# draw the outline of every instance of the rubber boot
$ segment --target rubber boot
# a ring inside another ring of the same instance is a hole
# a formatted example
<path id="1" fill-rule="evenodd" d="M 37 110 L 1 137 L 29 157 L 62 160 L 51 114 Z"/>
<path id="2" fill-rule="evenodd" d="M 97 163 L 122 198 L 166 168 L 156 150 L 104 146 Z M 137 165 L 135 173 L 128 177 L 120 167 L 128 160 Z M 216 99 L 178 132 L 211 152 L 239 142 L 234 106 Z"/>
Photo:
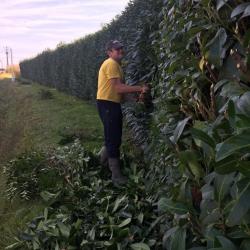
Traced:
<path id="1" fill-rule="evenodd" d="M 106 146 L 103 146 L 99 152 L 98 153 L 99 158 L 100 162 L 101 165 L 107 167 L 108 165 L 108 154 Z"/>
<path id="2" fill-rule="evenodd" d="M 120 168 L 120 159 L 118 158 L 108 158 L 108 161 L 109 167 L 112 173 L 112 181 L 114 185 L 123 185 L 127 183 L 127 179 L 126 177 L 122 175 Z"/>

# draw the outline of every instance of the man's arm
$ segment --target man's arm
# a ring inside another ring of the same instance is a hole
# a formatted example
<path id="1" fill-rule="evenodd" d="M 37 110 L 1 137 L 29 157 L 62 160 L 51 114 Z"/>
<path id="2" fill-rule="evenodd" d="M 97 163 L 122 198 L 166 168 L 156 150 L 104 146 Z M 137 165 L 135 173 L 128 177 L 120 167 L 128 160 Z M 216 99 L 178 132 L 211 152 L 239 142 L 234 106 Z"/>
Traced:
<path id="1" fill-rule="evenodd" d="M 132 93 L 142 92 L 146 92 L 148 91 L 148 87 L 144 86 L 143 87 L 138 85 L 134 86 L 130 86 L 123 83 L 122 82 L 120 79 L 121 78 L 112 78 L 114 79 L 110 79 L 110 82 L 114 87 L 117 92 L 117 93 L 121 94 Z"/>

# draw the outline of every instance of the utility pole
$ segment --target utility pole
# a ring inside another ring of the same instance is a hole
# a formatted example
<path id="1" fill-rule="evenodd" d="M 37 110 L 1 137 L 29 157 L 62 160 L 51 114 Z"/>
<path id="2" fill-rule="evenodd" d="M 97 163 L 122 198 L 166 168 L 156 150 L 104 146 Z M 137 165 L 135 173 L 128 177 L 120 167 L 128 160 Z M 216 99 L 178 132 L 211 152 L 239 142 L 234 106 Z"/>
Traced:
<path id="1" fill-rule="evenodd" d="M 13 53 L 12 48 L 10 48 L 11 60 L 11 64 L 13 67 Z"/>
<path id="2" fill-rule="evenodd" d="M 11 57 L 11 67 L 12 81 L 13 83 L 15 80 L 14 66 L 13 61 L 13 53 L 12 48 L 9 48 L 10 52 L 10 57 L 11 55 L 10 59 Z"/>
<path id="3" fill-rule="evenodd" d="M 6 68 L 8 68 L 9 64 L 9 60 L 8 56 L 9 52 L 7 45 L 4 49 L 5 49 L 6 59 Z"/>

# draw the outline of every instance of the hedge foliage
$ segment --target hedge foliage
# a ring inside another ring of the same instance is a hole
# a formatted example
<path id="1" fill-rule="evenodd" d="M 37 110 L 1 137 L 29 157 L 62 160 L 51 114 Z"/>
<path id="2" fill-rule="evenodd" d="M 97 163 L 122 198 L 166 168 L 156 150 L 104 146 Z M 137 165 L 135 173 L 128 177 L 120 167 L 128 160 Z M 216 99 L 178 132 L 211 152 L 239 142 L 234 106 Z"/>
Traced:
<path id="1" fill-rule="evenodd" d="M 89 39 L 93 43 L 94 39 L 104 33 L 108 40 L 115 37 L 124 41 L 128 49 L 126 70 L 128 82 L 133 83 L 140 80 L 153 81 L 154 110 L 150 114 L 141 107 L 131 108 L 126 117 L 136 136 L 136 140 L 143 142 L 145 155 L 149 167 L 142 179 L 147 187 L 158 187 L 151 199 L 158 201 L 157 217 L 154 225 L 155 230 L 159 229 L 164 220 L 168 228 L 161 237 L 162 241 L 152 246 L 152 239 L 146 238 L 139 239 L 145 244 L 155 249 L 182 250 L 188 249 L 197 250 L 215 249 L 240 250 L 250 249 L 250 202 L 249 145 L 250 135 L 250 66 L 250 3 L 245 0 L 196 0 L 135 1 L 131 2 L 124 13 L 101 31 L 82 40 L 82 44 Z M 45 64 L 41 63 L 41 67 L 36 67 L 36 61 L 48 59 L 45 55 L 56 55 L 61 49 L 65 52 L 72 50 L 68 55 L 77 55 L 72 52 L 77 43 L 59 49 L 53 52 L 47 52 L 30 61 L 23 62 L 21 68 L 23 76 L 46 84 L 57 83 L 56 87 L 74 94 L 84 97 L 84 93 L 94 93 L 95 87 L 90 84 L 96 75 L 96 70 L 103 58 L 95 56 L 96 64 L 86 63 L 84 70 L 92 72 L 92 78 L 80 86 L 76 83 L 75 72 L 78 67 L 72 67 L 60 82 L 56 77 L 44 80 L 42 72 L 50 73 L 48 69 L 44 71 Z M 145 145 L 144 127 L 139 126 L 135 119 L 146 117 L 149 137 Z M 97 42 L 93 49 L 89 49 L 84 58 L 96 54 Z M 72 63 L 82 59 L 70 57 Z M 113 27 L 119 28 L 112 32 Z M 91 75 L 83 74 L 84 78 Z M 61 67 L 60 72 L 65 73 Z M 71 65 L 68 60 L 66 65 Z"/>
<path id="2" fill-rule="evenodd" d="M 160 78 L 154 80 L 155 102 L 155 109 L 152 115 L 151 144 L 149 155 L 152 167 L 156 169 L 172 169 L 165 178 L 170 180 L 177 171 L 182 177 L 176 179 L 175 183 L 169 186 L 168 191 L 158 202 L 159 210 L 163 213 L 172 214 L 172 225 L 163 238 L 164 249 L 178 250 L 191 249 L 250 249 L 249 227 L 250 204 L 248 194 L 249 190 L 249 147 L 248 140 L 250 123 L 249 122 L 250 110 L 248 105 L 250 89 L 250 28 L 250 1 L 229 1 L 219 0 L 183 1 L 167 0 L 164 5 L 162 21 L 160 25 L 160 37 L 157 41 L 159 74 Z"/>

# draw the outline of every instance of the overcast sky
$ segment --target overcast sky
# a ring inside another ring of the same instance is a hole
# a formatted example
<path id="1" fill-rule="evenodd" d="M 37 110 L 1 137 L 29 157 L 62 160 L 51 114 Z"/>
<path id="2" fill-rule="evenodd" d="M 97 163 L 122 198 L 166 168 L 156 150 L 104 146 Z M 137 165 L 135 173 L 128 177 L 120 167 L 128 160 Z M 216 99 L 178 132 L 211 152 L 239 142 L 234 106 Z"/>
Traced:
<path id="1" fill-rule="evenodd" d="M 71 42 L 87 34 L 92 33 L 100 29 L 103 24 L 107 23 L 124 9 L 129 0 L 1 0 L 0 23 L 0 59 L 5 63 L 4 46 L 8 46 L 13 49 L 14 63 L 18 63 L 19 61 L 33 56 L 47 48 L 53 49 L 60 42 Z"/>

